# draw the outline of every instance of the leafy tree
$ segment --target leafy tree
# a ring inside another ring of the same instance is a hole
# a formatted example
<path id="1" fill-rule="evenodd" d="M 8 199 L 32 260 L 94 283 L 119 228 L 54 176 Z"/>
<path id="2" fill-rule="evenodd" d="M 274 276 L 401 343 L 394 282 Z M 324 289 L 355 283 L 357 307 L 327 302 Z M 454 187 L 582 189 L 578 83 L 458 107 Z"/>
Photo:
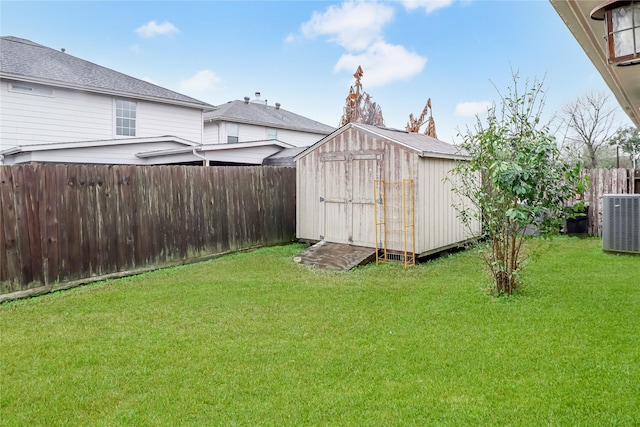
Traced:
<path id="1" fill-rule="evenodd" d="M 610 138 L 614 135 L 617 124 L 617 108 L 610 106 L 608 96 L 602 92 L 598 93 L 588 93 L 569 103 L 563 108 L 563 118 L 566 134 L 562 144 L 566 154 L 572 161 L 583 161 L 586 168 L 603 167 Z"/>
<path id="2" fill-rule="evenodd" d="M 635 170 L 638 166 L 638 161 L 640 158 L 640 130 L 634 127 L 627 127 L 618 130 L 614 136 L 610 141 L 610 145 L 620 147 L 624 152 L 628 154 L 633 168 Z"/>
<path id="3" fill-rule="evenodd" d="M 489 109 L 485 124 L 478 117 L 475 130 L 468 130 L 462 137 L 462 147 L 472 159 L 467 162 L 458 162 L 452 179 L 453 189 L 462 201 L 455 206 L 463 223 L 470 227 L 481 221 L 484 236 L 489 241 L 489 248 L 482 253 L 498 293 L 511 294 L 518 285 L 518 275 L 524 263 L 523 242 L 532 235 L 525 232 L 528 226 L 534 226 L 541 235 L 548 236 L 558 233 L 568 213 L 565 207 L 565 201 L 584 191 L 580 164 L 571 164 L 562 158 L 548 125 L 541 125 L 540 118 L 544 104 L 542 83 L 536 80 L 531 85 L 528 80 L 522 89 L 518 88 L 519 78 L 517 72 L 513 76 L 513 84 L 505 97 L 500 92 L 501 104 L 499 110 L 495 105 Z"/>

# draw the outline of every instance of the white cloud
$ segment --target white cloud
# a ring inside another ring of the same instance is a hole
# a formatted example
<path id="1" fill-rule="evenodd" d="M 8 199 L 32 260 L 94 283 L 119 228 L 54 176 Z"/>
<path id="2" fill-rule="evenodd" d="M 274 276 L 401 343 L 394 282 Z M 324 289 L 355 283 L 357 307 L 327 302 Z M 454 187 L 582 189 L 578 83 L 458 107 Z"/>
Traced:
<path id="1" fill-rule="evenodd" d="M 285 43 L 291 43 L 295 41 L 296 39 L 296 37 L 292 34 L 290 34 L 286 36 L 284 40 Z"/>
<path id="2" fill-rule="evenodd" d="M 155 20 L 153 20 L 145 24 L 135 30 L 139 35 L 145 38 L 149 38 L 154 37 L 158 35 L 169 35 L 181 32 L 171 23 L 167 21 L 163 22 L 162 24 L 158 24 Z"/>
<path id="3" fill-rule="evenodd" d="M 394 17 L 394 7 L 391 2 L 350 0 L 337 5 L 328 6 L 323 12 L 314 12 L 311 18 L 300 26 L 302 37 L 313 37 L 322 36 L 344 48 L 346 52 L 340 57 L 334 66 L 334 72 L 346 71 L 351 74 L 361 65 L 364 71 L 363 84 L 367 88 L 385 85 L 398 80 L 406 80 L 420 73 L 428 60 L 416 52 L 410 52 L 405 46 L 388 43 L 384 38 L 383 33 L 384 26 L 390 23 Z M 288 36 L 285 41 L 292 41 L 294 36 Z"/>
<path id="4" fill-rule="evenodd" d="M 456 106 L 454 115 L 464 117 L 473 117 L 477 115 L 482 113 L 486 113 L 488 109 L 494 105 L 489 101 L 480 101 L 478 102 L 468 102 L 458 103 Z"/>
<path id="5" fill-rule="evenodd" d="M 425 65 L 427 60 L 423 57 L 413 52 L 407 51 L 403 46 L 388 44 L 384 42 L 378 42 L 373 45 L 363 53 L 357 54 L 345 54 L 338 61 L 334 67 L 335 72 L 343 70 L 350 72 L 354 72 L 359 65 L 362 66 L 364 73 L 362 80 L 363 84 L 366 88 L 378 86 L 382 86 L 393 81 L 407 79 L 421 72 Z"/>
<path id="6" fill-rule="evenodd" d="M 193 76 L 179 83 L 180 91 L 195 93 L 199 93 L 216 88 L 216 86 L 223 80 L 211 70 L 203 70 L 198 72 Z"/>
<path id="7" fill-rule="evenodd" d="M 140 46 L 137 44 L 130 46 L 130 51 L 134 52 L 135 53 L 139 53 L 140 51 Z"/>
<path id="8" fill-rule="evenodd" d="M 349 51 L 360 51 L 365 49 L 375 42 L 381 40 L 382 27 L 392 19 L 394 12 L 393 8 L 381 3 L 375 2 L 349 1 L 337 6 L 329 6 L 324 13 L 314 12 L 310 20 L 302 24 L 302 35 L 312 37 L 324 35 L 329 36 L 330 40 L 340 45 Z"/>
<path id="9" fill-rule="evenodd" d="M 401 2 L 407 10 L 411 10 L 415 9 L 420 8 L 424 9 L 427 14 L 431 13 L 436 10 L 443 8 L 449 7 L 453 4 L 453 0 L 401 0 Z"/>

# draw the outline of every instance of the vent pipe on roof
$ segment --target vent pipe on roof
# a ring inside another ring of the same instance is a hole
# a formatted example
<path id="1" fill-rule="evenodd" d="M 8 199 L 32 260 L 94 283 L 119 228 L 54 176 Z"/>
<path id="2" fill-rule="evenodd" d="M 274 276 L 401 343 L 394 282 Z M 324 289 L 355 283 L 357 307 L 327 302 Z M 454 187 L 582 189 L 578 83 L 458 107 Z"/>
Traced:
<path id="1" fill-rule="evenodd" d="M 64 53 L 65 53 L 66 48 L 65 50 L 65 48 L 61 48 L 61 52 Z"/>
<path id="2" fill-rule="evenodd" d="M 255 92 L 255 99 L 251 102 L 254 103 L 255 103 L 267 105 L 267 100 L 262 101 L 260 98 L 261 93 L 259 92 Z"/>
<path id="3" fill-rule="evenodd" d="M 275 105 L 276 109 L 280 109 L 281 104 L 277 102 Z"/>
<path id="4" fill-rule="evenodd" d="M 247 96 L 245 96 L 244 99 L 245 104 L 248 104 L 250 100 L 251 99 Z"/>

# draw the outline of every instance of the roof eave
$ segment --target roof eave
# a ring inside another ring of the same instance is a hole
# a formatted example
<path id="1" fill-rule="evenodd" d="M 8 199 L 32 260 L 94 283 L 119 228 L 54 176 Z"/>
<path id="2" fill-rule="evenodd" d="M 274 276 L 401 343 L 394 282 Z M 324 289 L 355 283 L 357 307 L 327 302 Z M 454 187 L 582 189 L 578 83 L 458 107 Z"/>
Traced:
<path id="1" fill-rule="evenodd" d="M 123 97 L 149 101 L 166 104 L 176 105 L 203 110 L 208 110 L 215 107 L 206 103 L 188 102 L 166 98 L 143 95 L 127 92 L 112 90 L 90 86 L 76 85 L 51 79 L 45 79 L 17 74 L 0 72 L 0 78 L 58 87 L 69 89 Z"/>
<path id="2" fill-rule="evenodd" d="M 17 146 L 1 151 L 0 150 L 0 155 L 7 156 L 21 153 L 22 151 L 23 153 L 22 146 Z"/>
<path id="3" fill-rule="evenodd" d="M 456 160 L 469 160 L 471 157 L 460 154 L 440 153 L 420 150 L 416 148 L 395 139 L 359 125 L 358 123 L 348 123 L 323 138 L 297 155 L 292 159 L 296 161 L 328 140 L 335 137 L 349 128 L 356 127 L 362 131 L 365 132 L 376 135 L 376 136 L 390 141 L 401 146 L 406 149 L 415 153 L 420 157 L 436 158 Z"/>
<path id="4" fill-rule="evenodd" d="M 26 145 L 16 146 L 0 152 L 3 155 L 12 155 L 27 152 L 58 150 L 85 148 L 113 146 L 150 143 L 159 142 L 173 142 L 187 146 L 186 150 L 190 150 L 194 147 L 199 147 L 200 144 L 177 137 L 169 136 L 159 136 L 157 137 L 151 137 L 129 138 L 105 140 L 78 141 L 66 142 L 49 143 Z"/>
<path id="5" fill-rule="evenodd" d="M 199 147 L 199 151 L 219 151 L 226 150 L 243 149 L 261 147 L 276 146 L 284 149 L 289 148 L 294 148 L 294 146 L 290 144 L 276 140 L 266 140 L 264 141 L 254 141 L 234 143 L 220 144 L 213 144 L 203 145 Z"/>
<path id="6" fill-rule="evenodd" d="M 469 156 L 458 154 L 439 153 L 426 151 L 422 151 L 419 155 L 420 157 L 433 158 L 445 159 L 458 160 L 464 160 L 466 161 L 471 159 L 471 157 Z"/>
<path id="7" fill-rule="evenodd" d="M 199 151 L 199 147 L 182 147 L 180 148 L 163 150 L 149 151 L 136 153 L 135 156 L 142 159 L 147 158 L 159 157 L 164 156 L 177 154 L 181 154 L 192 153 L 195 149 L 195 151 Z"/>
<path id="8" fill-rule="evenodd" d="M 387 135 L 382 134 L 370 129 L 362 127 L 357 124 L 353 125 L 364 131 L 375 134 L 379 137 L 392 141 L 392 142 L 418 154 L 420 157 L 439 158 L 445 159 L 466 160 L 471 158 L 463 155 L 456 154 L 426 151 L 421 150 L 408 144 L 393 138 Z"/>
<path id="9" fill-rule="evenodd" d="M 327 133 L 321 130 L 302 127 L 290 126 L 254 120 L 242 119 L 233 117 L 225 116 L 218 117 L 205 119 L 205 123 L 226 122 L 245 124 L 260 126 L 264 126 L 276 129 L 290 130 L 295 131 L 299 131 L 321 135 L 326 135 Z"/>
<path id="10" fill-rule="evenodd" d="M 424 152 L 412 146 L 397 140 L 388 136 L 375 131 L 368 128 L 364 128 L 357 123 L 353 123 L 354 127 L 357 127 L 363 131 L 370 133 L 382 138 L 392 141 L 396 144 L 400 145 L 405 148 L 414 152 L 421 156 Z"/>
<path id="11" fill-rule="evenodd" d="M 594 30 L 595 26 L 601 27 L 602 23 L 591 19 L 589 11 L 591 3 L 598 5 L 597 1 L 582 2 L 574 0 L 548 0 L 578 43 L 610 89 L 623 110 L 629 117 L 636 127 L 640 128 L 640 106 L 637 101 L 638 93 L 634 93 L 622 83 L 621 78 L 622 73 L 630 71 L 625 67 L 619 67 L 608 63 L 603 36 L 604 30 L 600 31 Z M 638 108 L 633 107 L 637 104 Z"/>

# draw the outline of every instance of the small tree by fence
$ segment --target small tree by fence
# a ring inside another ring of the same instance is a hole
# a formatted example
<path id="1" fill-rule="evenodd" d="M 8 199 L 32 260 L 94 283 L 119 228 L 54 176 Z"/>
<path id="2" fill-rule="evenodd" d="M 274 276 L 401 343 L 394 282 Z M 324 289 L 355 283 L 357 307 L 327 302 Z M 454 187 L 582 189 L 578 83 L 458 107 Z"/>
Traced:
<path id="1" fill-rule="evenodd" d="M 118 166 L 33 164 L 35 165 L 0 166 L 0 301 L 10 293 L 29 295 L 70 287 L 69 283 L 117 273 L 123 275 L 233 251 L 295 240 L 295 169 L 275 167 Z"/>
<path id="2" fill-rule="evenodd" d="M 602 196 L 605 194 L 636 194 L 640 188 L 640 175 L 632 170 L 622 169 L 587 169 L 582 172 L 589 177 L 590 183 L 587 194 L 584 195 L 585 201 L 589 203 L 589 228 L 588 232 L 590 236 L 602 237 L 602 213 L 603 209 L 602 205 L 603 201 Z"/>

